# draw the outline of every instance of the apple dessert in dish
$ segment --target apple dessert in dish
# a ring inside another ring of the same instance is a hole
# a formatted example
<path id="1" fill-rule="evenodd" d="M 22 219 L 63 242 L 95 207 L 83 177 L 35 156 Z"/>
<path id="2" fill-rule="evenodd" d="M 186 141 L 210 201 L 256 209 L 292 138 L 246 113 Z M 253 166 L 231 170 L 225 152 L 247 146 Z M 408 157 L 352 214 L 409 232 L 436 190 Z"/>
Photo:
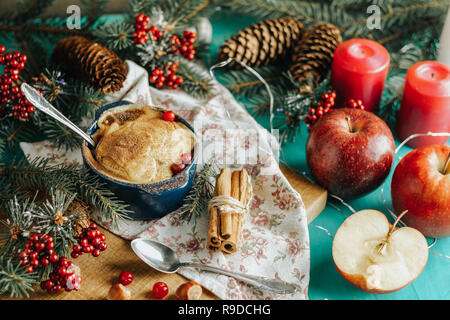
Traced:
<path id="1" fill-rule="evenodd" d="M 146 184 L 158 182 L 170 179 L 174 174 L 173 165 L 179 162 L 181 158 L 187 155 L 190 161 L 194 145 L 194 134 L 183 123 L 176 121 L 168 121 L 164 119 L 162 110 L 144 105 L 131 104 L 108 109 L 100 116 L 97 124 L 98 128 L 93 137 L 97 144 L 91 159 L 92 165 L 100 172 L 115 179 L 137 184 Z"/>

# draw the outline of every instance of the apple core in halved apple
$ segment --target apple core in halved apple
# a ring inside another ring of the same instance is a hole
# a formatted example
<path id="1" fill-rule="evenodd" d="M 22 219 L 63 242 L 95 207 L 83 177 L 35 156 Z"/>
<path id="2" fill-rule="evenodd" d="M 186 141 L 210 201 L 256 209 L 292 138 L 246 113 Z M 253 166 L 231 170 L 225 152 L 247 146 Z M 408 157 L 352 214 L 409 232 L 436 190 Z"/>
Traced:
<path id="1" fill-rule="evenodd" d="M 418 277 L 426 265 L 428 258 L 428 245 L 426 239 L 418 230 L 408 227 L 398 228 L 392 227 L 384 214 L 376 210 L 363 210 L 350 215 L 338 229 L 334 237 L 332 247 L 332 254 L 334 262 L 338 270 L 345 279 L 363 291 L 370 293 L 387 293 L 396 291 L 406 286 Z"/>

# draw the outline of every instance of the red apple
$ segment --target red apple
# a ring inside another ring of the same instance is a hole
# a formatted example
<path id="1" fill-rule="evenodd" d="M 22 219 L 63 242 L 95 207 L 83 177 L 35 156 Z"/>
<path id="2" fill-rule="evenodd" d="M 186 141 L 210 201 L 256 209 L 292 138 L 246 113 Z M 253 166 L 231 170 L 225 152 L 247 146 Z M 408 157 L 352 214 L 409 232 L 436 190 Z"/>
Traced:
<path id="1" fill-rule="evenodd" d="M 395 170 L 392 178 L 391 187 L 391 194 L 393 206 L 397 215 L 407 209 L 409 211 L 401 220 L 409 226 L 417 229 L 427 236 L 439 238 L 450 236 L 450 146 L 444 145 L 432 145 L 419 148 L 412 151 L 402 158 Z"/>
<path id="2" fill-rule="evenodd" d="M 374 114 L 370 112 L 358 109 L 342 108 L 329 113 L 315 124 L 307 140 L 306 151 L 308 167 L 316 180 L 331 193 L 345 199 L 352 199 L 368 193 L 380 186 L 389 173 L 393 161 L 395 148 L 394 139 L 390 130 L 386 123 Z"/>

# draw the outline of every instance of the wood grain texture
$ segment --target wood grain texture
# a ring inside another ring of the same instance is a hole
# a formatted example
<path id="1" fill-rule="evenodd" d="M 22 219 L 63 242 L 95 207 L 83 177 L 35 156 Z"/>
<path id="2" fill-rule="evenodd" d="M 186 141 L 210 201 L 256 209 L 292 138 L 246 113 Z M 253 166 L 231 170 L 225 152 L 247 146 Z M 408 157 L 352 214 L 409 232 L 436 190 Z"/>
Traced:
<path id="1" fill-rule="evenodd" d="M 151 291 L 153 284 L 159 281 L 165 281 L 169 288 L 169 295 L 164 299 L 176 299 L 175 293 L 178 286 L 189 280 L 178 274 L 164 274 L 153 269 L 140 260 L 130 248 L 130 241 L 121 238 L 100 227 L 105 236 L 109 248 L 96 258 L 85 253 L 73 262 L 81 268 L 82 281 L 81 288 L 77 291 L 68 293 L 66 292 L 50 295 L 43 291 L 37 286 L 31 294 L 29 299 L 68 300 L 103 300 L 107 298 L 108 291 L 113 284 L 117 283 L 119 274 L 124 270 L 132 271 L 135 280 L 127 288 L 132 292 L 132 299 L 139 300 L 153 299 Z M 280 168 L 294 189 L 300 193 L 306 208 L 309 223 L 322 211 L 326 203 L 326 191 L 285 167 Z M 201 299 L 206 300 L 215 299 L 215 295 L 204 289 Z M 11 299 L 7 296 L 2 295 L 0 299 Z"/>

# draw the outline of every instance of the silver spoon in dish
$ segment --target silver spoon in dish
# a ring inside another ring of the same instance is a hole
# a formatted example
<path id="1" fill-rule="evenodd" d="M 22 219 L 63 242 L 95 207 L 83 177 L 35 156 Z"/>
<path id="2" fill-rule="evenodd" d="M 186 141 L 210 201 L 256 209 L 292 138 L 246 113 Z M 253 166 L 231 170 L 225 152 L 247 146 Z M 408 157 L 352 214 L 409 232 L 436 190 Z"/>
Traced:
<path id="1" fill-rule="evenodd" d="M 36 89 L 24 82 L 21 85 L 21 90 L 29 102 L 35 106 L 38 109 L 71 129 L 82 137 L 86 141 L 92 146 L 95 147 L 96 144 L 94 140 L 80 128 L 73 123 L 60 112 L 45 99 Z"/>
<path id="2" fill-rule="evenodd" d="M 296 292 L 299 288 L 292 284 L 276 279 L 272 279 L 233 272 L 199 263 L 185 262 L 180 262 L 178 257 L 174 251 L 168 247 L 158 242 L 152 240 L 136 239 L 131 242 L 131 246 L 136 255 L 153 268 L 164 273 L 173 273 L 177 272 L 179 268 L 189 267 L 190 268 L 196 268 L 229 276 L 248 283 L 262 289 L 266 289 L 281 294 L 287 294 Z"/>

